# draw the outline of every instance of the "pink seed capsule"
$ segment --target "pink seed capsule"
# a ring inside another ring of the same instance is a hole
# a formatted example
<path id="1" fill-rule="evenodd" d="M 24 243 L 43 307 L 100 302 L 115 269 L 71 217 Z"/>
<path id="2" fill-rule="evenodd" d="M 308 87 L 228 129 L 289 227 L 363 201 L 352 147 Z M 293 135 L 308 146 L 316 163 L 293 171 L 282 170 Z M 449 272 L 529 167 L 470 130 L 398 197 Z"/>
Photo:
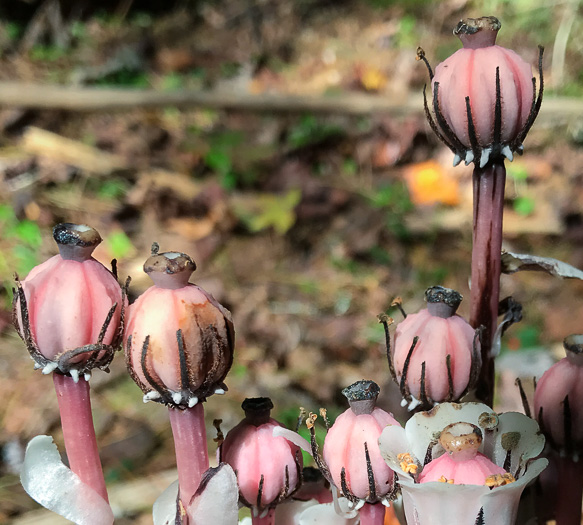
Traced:
<path id="1" fill-rule="evenodd" d="M 429 408 L 435 403 L 460 399 L 470 387 L 479 370 L 481 363 L 478 341 L 474 330 L 467 321 L 455 313 L 463 297 L 456 291 L 439 286 L 433 286 L 426 291 L 427 308 L 415 314 L 408 315 L 397 327 L 395 334 L 394 350 L 391 359 L 396 379 L 400 386 L 405 403 L 410 403 L 410 410 L 419 405 Z"/>
<path id="2" fill-rule="evenodd" d="M 297 491 L 301 484 L 302 458 L 300 448 L 283 437 L 273 435 L 274 429 L 283 426 L 269 416 L 274 403 L 268 398 L 246 398 L 242 405 L 246 417 L 228 433 L 219 450 L 220 461 L 228 463 L 236 473 L 240 494 L 240 503 L 251 508 L 256 516 L 267 512 Z"/>
<path id="3" fill-rule="evenodd" d="M 583 452 L 583 335 L 572 335 L 564 339 L 564 346 L 567 356 L 546 371 L 536 385 L 534 400 L 535 416 L 551 447 L 558 451 L 571 456 L 580 457 Z"/>
<path id="4" fill-rule="evenodd" d="M 145 394 L 144 401 L 152 400 L 178 408 L 191 408 L 214 393 L 221 394 L 227 390 L 223 382 L 232 364 L 234 344 L 234 331 L 231 314 L 206 291 L 188 281 L 196 266 L 193 260 L 186 254 L 174 252 L 154 253 L 144 264 L 144 270 L 155 284 L 147 290 L 130 306 L 126 332 L 126 362 L 131 376 Z"/>
<path id="5" fill-rule="evenodd" d="M 436 67 L 432 80 L 433 100 L 433 117 L 426 107 L 431 126 L 440 138 L 455 154 L 454 166 L 464 160 L 466 165 L 472 162 L 483 168 L 489 161 L 497 161 L 505 157 L 512 161 L 514 152 L 522 153 L 522 143 L 535 119 L 542 101 L 542 69 L 540 73 L 540 91 L 535 101 L 535 82 L 532 75 L 531 66 L 513 51 L 496 45 L 496 37 L 501 25 L 496 17 L 484 17 L 476 19 L 467 18 L 458 24 L 454 31 L 464 46 Z M 542 47 L 539 68 L 542 61 Z"/>
<path id="6" fill-rule="evenodd" d="M 375 406 L 380 389 L 374 382 L 362 380 L 342 390 L 351 407 L 339 416 L 326 435 L 323 450 L 323 460 L 327 467 L 331 481 L 352 504 L 356 505 L 360 501 L 374 504 L 391 496 L 394 486 L 394 474 L 382 458 L 379 449 L 378 440 L 383 429 L 389 425 L 401 426 L 390 414 Z"/>
<path id="7" fill-rule="evenodd" d="M 76 382 L 80 375 L 87 374 L 95 367 L 107 369 L 121 340 L 121 321 L 126 302 L 125 296 L 114 275 L 91 255 L 101 240 L 99 233 L 89 226 L 64 223 L 53 228 L 53 236 L 58 245 L 60 254 L 35 267 L 19 285 L 14 298 L 14 315 L 15 325 L 36 364 L 45 374 L 57 370 L 64 374 L 70 374 Z"/>
<path id="8" fill-rule="evenodd" d="M 444 450 L 444 454 L 428 463 L 422 470 L 419 477 L 419 483 L 436 481 L 453 484 L 461 484 L 482 485 L 489 484 L 496 486 L 503 484 L 500 480 L 511 481 L 506 471 L 494 463 L 483 454 L 478 451 L 482 442 L 482 431 L 475 425 L 468 423 L 455 423 L 446 427 L 440 434 L 439 443 Z"/>

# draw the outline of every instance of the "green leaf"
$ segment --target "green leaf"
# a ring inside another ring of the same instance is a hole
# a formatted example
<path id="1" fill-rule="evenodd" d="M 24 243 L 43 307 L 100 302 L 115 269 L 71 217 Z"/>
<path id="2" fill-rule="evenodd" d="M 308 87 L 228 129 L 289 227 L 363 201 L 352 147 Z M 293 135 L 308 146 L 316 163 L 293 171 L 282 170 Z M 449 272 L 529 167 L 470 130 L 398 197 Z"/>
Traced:
<path id="1" fill-rule="evenodd" d="M 536 203 L 534 199 L 530 197 L 519 197 L 514 200 L 514 209 L 518 214 L 524 216 L 528 216 L 530 215 L 535 211 Z"/>
<path id="2" fill-rule="evenodd" d="M 232 168 L 232 163 L 229 155 L 224 149 L 218 148 L 212 148 L 205 156 L 205 162 L 207 166 L 219 174 L 224 175 L 228 174 Z"/>
<path id="3" fill-rule="evenodd" d="M 16 237 L 24 243 L 34 248 L 40 247 L 42 243 L 42 237 L 40 229 L 38 225 L 34 222 L 27 220 L 23 220 L 17 224 L 14 230 Z"/>
<path id="4" fill-rule="evenodd" d="M 250 204 L 236 207 L 236 212 L 240 218 L 252 232 L 257 232 L 270 228 L 274 228 L 275 232 L 281 235 L 285 234 L 293 225 L 296 219 L 295 208 L 301 199 L 301 191 L 296 189 L 290 191 L 283 195 L 261 195 L 254 201 Z"/>
<path id="5" fill-rule="evenodd" d="M 105 242 L 112 256 L 117 259 L 122 259 L 126 257 L 131 253 L 134 248 L 133 244 L 129 238 L 123 231 L 119 230 L 111 233 L 106 237 Z"/>

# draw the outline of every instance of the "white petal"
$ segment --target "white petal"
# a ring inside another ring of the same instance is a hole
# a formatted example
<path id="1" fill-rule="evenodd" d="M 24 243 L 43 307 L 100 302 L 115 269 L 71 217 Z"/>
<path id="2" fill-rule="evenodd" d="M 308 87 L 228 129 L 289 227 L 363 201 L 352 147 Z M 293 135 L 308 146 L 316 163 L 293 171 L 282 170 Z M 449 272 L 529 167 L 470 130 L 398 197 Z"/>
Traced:
<path id="1" fill-rule="evenodd" d="M 283 427 L 276 426 L 273 430 L 273 437 L 283 437 L 311 455 L 312 451 L 310 443 L 304 438 L 297 433 Z"/>
<path id="2" fill-rule="evenodd" d="M 516 445 L 512 448 L 510 472 L 515 473 L 520 466 L 521 469 L 529 459 L 537 457 L 542 451 L 544 447 L 545 440 L 536 421 L 523 414 L 516 412 L 508 412 L 499 415 L 498 425 L 496 429 L 496 438 L 492 460 L 499 465 L 503 465 L 506 457 L 506 448 L 510 444 Z"/>
<path id="3" fill-rule="evenodd" d="M 400 466 L 401 461 L 397 458 L 400 453 L 409 453 L 416 459 L 411 451 L 411 447 L 407 439 L 405 429 L 397 425 L 389 425 L 383 430 L 379 439 L 379 447 L 381 455 L 390 468 L 399 474 L 399 480 L 403 477 L 411 478 L 410 474 L 403 471 Z"/>
<path id="4" fill-rule="evenodd" d="M 42 370 L 42 374 L 48 375 L 49 374 L 55 370 L 58 366 L 58 363 L 56 362 L 49 362 Z"/>
<path id="5" fill-rule="evenodd" d="M 175 404 L 178 405 L 181 403 L 182 399 L 182 395 L 180 392 L 176 392 L 172 394 L 172 399 Z"/>
<path id="6" fill-rule="evenodd" d="M 343 497 L 338 497 L 338 491 L 336 487 L 332 484 L 331 490 L 333 497 L 333 507 L 336 515 L 341 517 L 345 519 L 351 519 L 358 516 L 358 512 L 354 510 L 351 502 L 347 499 Z"/>
<path id="7" fill-rule="evenodd" d="M 154 525 L 174 525 L 176 518 L 177 510 L 178 480 L 176 480 L 158 497 L 153 506 L 153 519 Z"/>
<path id="8" fill-rule="evenodd" d="M 238 506 L 239 492 L 236 477 L 232 468 L 227 463 L 221 463 L 218 467 L 209 469 L 205 474 L 201 483 L 202 490 L 199 488 L 187 510 L 190 525 L 238 525 Z"/>
<path id="9" fill-rule="evenodd" d="M 357 524 L 359 520 L 358 514 L 357 516 L 351 518 L 345 517 L 340 517 L 335 511 L 333 503 L 325 503 L 311 506 L 303 511 L 299 516 L 298 523 L 300 525 L 348 525 Z"/>
<path id="10" fill-rule="evenodd" d="M 288 499 L 283 502 L 276 507 L 275 516 L 275 523 L 278 525 L 300 525 L 300 516 L 305 510 L 319 504 L 314 498 L 307 501 L 303 501 Z"/>
<path id="11" fill-rule="evenodd" d="M 79 525 L 112 525 L 114 518 L 110 505 L 93 489 L 82 482 L 78 476 L 62 463 L 61 458 L 56 446 L 50 436 L 36 436 L 28 444 L 21 474 L 21 483 L 28 494 L 46 508 Z"/>
<path id="12" fill-rule="evenodd" d="M 503 156 L 505 156 L 511 163 L 513 160 L 513 154 L 509 146 L 510 145 L 505 145 L 501 152 Z"/>
<path id="13" fill-rule="evenodd" d="M 486 148 L 481 152 L 480 163 L 480 168 L 482 168 L 488 163 L 491 151 L 491 148 Z"/>

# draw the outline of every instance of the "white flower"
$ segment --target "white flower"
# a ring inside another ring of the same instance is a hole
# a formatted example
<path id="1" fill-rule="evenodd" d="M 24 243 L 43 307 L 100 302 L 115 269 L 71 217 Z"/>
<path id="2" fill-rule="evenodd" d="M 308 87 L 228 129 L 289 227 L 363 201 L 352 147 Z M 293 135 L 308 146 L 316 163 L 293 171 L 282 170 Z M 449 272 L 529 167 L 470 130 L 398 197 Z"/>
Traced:
<path id="1" fill-rule="evenodd" d="M 62 463 L 60 455 L 51 436 L 40 435 L 33 438 L 28 444 L 21 473 L 21 483 L 27 493 L 35 500 L 46 508 L 79 525 L 111 525 L 114 520 L 113 512 L 108 502 L 92 488 L 81 481 L 78 476 Z"/>
<path id="2" fill-rule="evenodd" d="M 531 460 L 541 453 L 544 446 L 544 439 L 535 421 L 520 413 L 495 414 L 488 406 L 478 403 L 442 403 L 429 411 L 415 414 L 407 423 L 404 429 L 396 426 L 386 427 L 379 440 L 381 454 L 389 466 L 398 474 L 408 525 L 474 525 L 481 513 L 485 525 L 513 525 L 519 501 L 523 489 L 541 473 L 549 462 L 545 459 Z M 517 478 L 515 482 L 492 489 L 484 485 L 459 485 L 437 482 L 417 484 L 410 472 L 403 471 L 399 454 L 409 453 L 419 473 L 425 464 L 443 454 L 444 450 L 438 442 L 439 435 L 446 426 L 458 422 L 464 422 L 476 425 L 482 429 L 484 438 L 479 451 Z"/>
<path id="3" fill-rule="evenodd" d="M 236 477 L 232 468 L 228 464 L 222 463 L 218 467 L 208 469 L 203 476 L 200 487 L 195 494 L 187 509 L 190 525 L 238 525 L 238 489 Z M 154 504 L 153 513 L 154 525 L 174 525 L 177 511 L 178 482 L 175 482 L 166 489 Z"/>

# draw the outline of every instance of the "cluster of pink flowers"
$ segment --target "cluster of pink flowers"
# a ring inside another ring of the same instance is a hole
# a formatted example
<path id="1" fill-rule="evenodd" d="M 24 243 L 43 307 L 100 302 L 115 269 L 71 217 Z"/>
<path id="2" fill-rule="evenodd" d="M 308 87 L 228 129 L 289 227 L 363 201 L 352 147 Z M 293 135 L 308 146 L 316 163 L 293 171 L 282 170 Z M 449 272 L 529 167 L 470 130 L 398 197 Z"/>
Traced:
<path id="1" fill-rule="evenodd" d="M 329 426 L 325 409 L 319 411 L 327 430 L 321 454 L 316 431 L 318 416 L 312 413 L 305 420 L 311 434 L 310 443 L 271 418 L 272 402 L 268 397 L 246 399 L 242 406 L 245 416 L 219 443 L 216 468 L 210 468 L 203 405 L 211 396 L 227 392 L 225 380 L 233 361 L 235 337 L 232 315 L 205 290 L 188 282 L 197 265 L 186 253 L 160 252 L 156 243 L 143 268 L 154 283 L 130 306 L 126 298 L 128 283 L 120 287 L 116 276 L 91 256 L 101 237 L 87 225 L 58 224 L 53 231 L 60 253 L 36 268 L 17 287 L 14 304 L 14 322 L 36 365 L 45 374 L 53 373 L 70 469 L 64 466 L 50 437 L 40 436 L 30 442 L 21 479 L 26 491 L 46 507 L 79 524 L 107 525 L 113 522 L 92 423 L 88 382 L 95 367 L 106 371 L 118 348 L 124 345 L 129 374 L 143 392 L 143 399 L 167 405 L 175 443 L 178 479 L 154 505 L 154 525 L 174 523 L 232 525 L 238 523 L 238 507 L 249 507 L 253 525 L 326 523 L 384 524 L 386 508 L 399 501 L 409 525 L 481 524 L 514 524 L 522 490 L 546 468 L 547 460 L 539 457 L 546 442 L 535 420 L 518 413 L 496 414 L 486 403 L 460 403 L 469 392 L 491 402 L 495 340 L 501 330 L 497 329 L 503 187 L 504 161 L 523 151 L 522 143 L 540 108 L 542 85 L 538 95 L 530 66 L 513 52 L 494 44 L 500 24 L 494 17 L 461 21 L 455 30 L 465 46 L 432 72 L 433 112 L 425 105 L 432 129 L 455 153 L 454 164 L 475 162 L 476 201 L 470 322 L 455 313 L 463 299 L 460 293 L 437 285 L 426 290 L 427 308 L 405 317 L 391 337 L 389 317 L 379 316 L 386 329 L 389 369 L 402 394 L 402 404 L 414 413 L 403 428 L 393 416 L 376 405 L 380 387 L 371 381 L 359 381 L 342 390 L 350 407 Z M 534 401 L 535 415 L 552 448 L 575 465 L 583 451 L 583 335 L 565 339 L 566 356 L 539 380 Z M 311 455 L 320 473 L 303 466 L 305 452 Z"/>

